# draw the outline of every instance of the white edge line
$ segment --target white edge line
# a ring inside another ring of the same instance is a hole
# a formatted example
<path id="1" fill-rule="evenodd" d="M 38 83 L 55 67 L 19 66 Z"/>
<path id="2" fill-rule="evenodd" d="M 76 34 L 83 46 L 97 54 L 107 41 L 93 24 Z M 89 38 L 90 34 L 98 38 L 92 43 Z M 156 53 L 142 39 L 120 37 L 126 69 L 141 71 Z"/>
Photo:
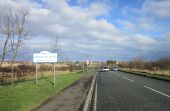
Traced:
<path id="1" fill-rule="evenodd" d="M 97 88 L 98 76 L 96 78 L 96 83 L 95 94 L 94 107 L 94 111 L 98 110 L 97 109 Z M 97 74 L 96 73 L 96 75 L 97 75 Z"/>
<path id="2" fill-rule="evenodd" d="M 133 82 L 135 81 L 128 78 L 124 77 L 121 77 L 128 80 L 132 82 Z"/>
<path id="3" fill-rule="evenodd" d="M 158 93 L 165 96 L 170 98 L 170 96 L 166 94 L 156 90 L 147 86 L 143 86 L 146 88 Z"/>

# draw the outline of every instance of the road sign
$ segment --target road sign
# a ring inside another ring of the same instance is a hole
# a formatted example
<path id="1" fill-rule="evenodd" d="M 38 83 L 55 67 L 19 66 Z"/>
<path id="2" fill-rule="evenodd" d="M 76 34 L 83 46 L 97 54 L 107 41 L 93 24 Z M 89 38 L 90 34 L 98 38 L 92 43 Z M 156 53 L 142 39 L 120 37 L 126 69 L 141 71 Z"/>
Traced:
<path id="1" fill-rule="evenodd" d="M 43 52 L 33 54 L 33 62 L 36 63 L 53 63 L 57 62 L 57 53 L 51 53 L 47 51 L 41 51 Z"/>
<path id="2" fill-rule="evenodd" d="M 41 51 L 43 52 L 33 54 L 33 62 L 35 63 L 53 63 L 53 73 L 54 77 L 53 75 L 54 79 L 54 86 L 55 84 L 55 75 L 56 69 L 55 68 L 55 64 L 57 61 L 57 53 L 51 53 L 47 51 Z M 36 84 L 38 84 L 38 71 L 37 64 L 36 65 Z"/>

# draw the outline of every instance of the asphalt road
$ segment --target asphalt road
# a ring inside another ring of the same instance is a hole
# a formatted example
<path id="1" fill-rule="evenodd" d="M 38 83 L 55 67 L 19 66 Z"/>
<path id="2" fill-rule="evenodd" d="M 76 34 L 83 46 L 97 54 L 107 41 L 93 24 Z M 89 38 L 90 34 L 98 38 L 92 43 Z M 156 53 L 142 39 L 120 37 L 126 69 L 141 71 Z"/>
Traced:
<path id="1" fill-rule="evenodd" d="M 142 76 L 134 75 L 122 72 L 116 71 L 112 72 L 99 72 L 98 74 L 97 87 L 97 111 L 170 111 L 170 83 L 168 82 L 153 79 L 144 77 Z"/>

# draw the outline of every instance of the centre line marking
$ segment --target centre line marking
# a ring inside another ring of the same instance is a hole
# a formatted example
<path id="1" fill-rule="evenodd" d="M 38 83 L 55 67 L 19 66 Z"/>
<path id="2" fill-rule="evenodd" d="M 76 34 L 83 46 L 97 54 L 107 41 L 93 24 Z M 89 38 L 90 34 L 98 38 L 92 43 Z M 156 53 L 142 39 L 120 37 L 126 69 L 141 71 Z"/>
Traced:
<path id="1" fill-rule="evenodd" d="M 131 82 L 135 82 L 135 81 L 125 77 L 121 77 L 128 80 Z"/>
<path id="2" fill-rule="evenodd" d="M 147 86 L 143 86 L 146 88 L 158 93 L 165 96 L 170 98 L 170 96 L 166 94 L 156 90 Z"/>

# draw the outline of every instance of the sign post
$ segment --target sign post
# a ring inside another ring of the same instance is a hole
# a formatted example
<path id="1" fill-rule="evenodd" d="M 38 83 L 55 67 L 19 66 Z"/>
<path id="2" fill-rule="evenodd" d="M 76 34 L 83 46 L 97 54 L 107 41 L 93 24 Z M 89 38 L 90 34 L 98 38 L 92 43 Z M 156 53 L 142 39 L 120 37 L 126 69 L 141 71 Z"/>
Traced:
<path id="1" fill-rule="evenodd" d="M 55 63 L 52 65 L 54 66 L 53 73 L 54 78 L 53 83 L 54 81 L 54 87 L 55 85 Z"/>
<path id="2" fill-rule="evenodd" d="M 36 84 L 38 84 L 38 73 L 37 75 L 38 71 L 37 64 L 36 65 Z"/>
<path id="3" fill-rule="evenodd" d="M 53 80 L 55 86 L 55 70 L 56 72 L 55 68 L 55 64 L 57 61 L 57 53 L 51 53 L 47 51 L 41 51 L 43 52 L 33 54 L 33 62 L 35 63 L 53 63 L 53 75 L 54 79 Z M 36 65 L 36 84 L 38 84 L 38 71 L 37 64 Z"/>

